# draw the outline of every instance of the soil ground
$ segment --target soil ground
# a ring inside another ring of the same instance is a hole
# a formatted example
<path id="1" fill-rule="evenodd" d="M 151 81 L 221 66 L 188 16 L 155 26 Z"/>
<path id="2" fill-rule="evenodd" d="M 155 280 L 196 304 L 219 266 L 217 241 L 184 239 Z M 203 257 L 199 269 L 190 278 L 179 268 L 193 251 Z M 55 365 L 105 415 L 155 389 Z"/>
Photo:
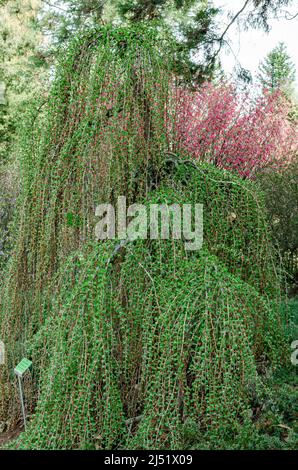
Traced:
<path id="1" fill-rule="evenodd" d="M 0 449 L 5 445 L 12 441 L 12 440 L 16 439 L 23 430 L 23 426 L 22 425 L 18 425 L 17 427 L 12 430 L 11 431 L 0 434 Z"/>

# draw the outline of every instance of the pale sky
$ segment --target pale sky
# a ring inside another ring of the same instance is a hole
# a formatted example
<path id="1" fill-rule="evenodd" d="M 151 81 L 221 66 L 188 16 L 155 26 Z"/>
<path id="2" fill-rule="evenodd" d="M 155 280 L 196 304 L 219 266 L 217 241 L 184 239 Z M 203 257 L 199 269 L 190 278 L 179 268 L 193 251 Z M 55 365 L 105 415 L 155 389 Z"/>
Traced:
<path id="1" fill-rule="evenodd" d="M 296 89 L 298 92 L 298 16 L 292 20 L 286 20 L 284 10 L 280 15 L 278 19 L 272 19 L 270 22 L 271 29 L 269 33 L 259 30 L 252 30 L 246 31 L 241 28 L 239 24 L 234 24 L 229 30 L 228 34 L 229 42 L 233 49 L 233 53 L 227 48 L 221 53 L 220 57 L 224 70 L 228 73 L 232 73 L 234 67 L 238 60 L 241 66 L 251 72 L 254 79 L 260 62 L 280 41 L 285 42 L 289 54 L 296 67 Z M 216 7 L 223 7 L 225 11 L 229 10 L 235 13 L 240 10 L 246 0 L 214 0 L 213 2 Z M 292 6 L 286 9 L 292 16 L 298 13 L 298 0 L 294 0 Z M 221 32 L 229 22 L 224 15 L 222 19 Z"/>

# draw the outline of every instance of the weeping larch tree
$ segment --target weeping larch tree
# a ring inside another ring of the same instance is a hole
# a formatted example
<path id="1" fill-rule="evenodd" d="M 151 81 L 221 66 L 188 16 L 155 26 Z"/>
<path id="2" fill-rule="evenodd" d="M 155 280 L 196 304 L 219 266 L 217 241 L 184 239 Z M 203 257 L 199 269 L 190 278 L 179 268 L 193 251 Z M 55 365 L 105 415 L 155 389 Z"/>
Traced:
<path id="1" fill-rule="evenodd" d="M 279 311 L 280 283 L 269 235 L 262 196 L 252 183 L 211 165 L 192 162 L 175 141 L 175 96 L 174 55 L 168 35 L 146 25 L 128 28 L 102 27 L 75 38 L 60 60 L 48 100 L 30 111 L 20 139 L 22 186 L 14 228 L 14 248 L 1 294 L 1 336 L 6 344 L 7 362 L 1 369 L 0 419 L 9 420 L 11 427 L 18 420 L 20 411 L 17 386 L 12 370 L 22 356 L 32 359 L 34 368 L 24 385 L 30 419 L 27 429 L 11 446 L 21 449 L 115 449 L 191 448 L 200 435 L 214 448 L 221 448 L 223 441 L 249 435 L 253 430 L 252 403 L 268 393 L 262 375 L 262 364 L 280 364 L 284 356 L 283 332 Z M 95 206 L 108 202 L 115 204 L 119 195 L 127 196 L 127 202 L 204 204 L 204 240 L 202 250 L 186 251 L 182 240 L 134 240 L 120 247 L 117 240 L 95 241 Z"/>

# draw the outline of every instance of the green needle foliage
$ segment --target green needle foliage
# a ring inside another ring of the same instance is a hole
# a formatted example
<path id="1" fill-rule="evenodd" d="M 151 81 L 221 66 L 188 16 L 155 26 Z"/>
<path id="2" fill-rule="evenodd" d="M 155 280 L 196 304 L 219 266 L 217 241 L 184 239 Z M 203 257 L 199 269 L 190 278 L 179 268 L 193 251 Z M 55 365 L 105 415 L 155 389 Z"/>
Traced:
<path id="1" fill-rule="evenodd" d="M 1 336 L 7 347 L 7 365 L 1 368 L 0 419 L 15 421 L 19 416 L 18 390 L 11 370 L 23 355 L 33 360 L 34 374 L 25 384 L 25 395 L 33 413 L 27 430 L 14 445 L 20 449 L 116 448 L 179 448 L 196 446 L 194 439 L 202 433 L 211 448 L 222 448 L 235 438 L 241 447 L 253 429 L 253 403 L 268 394 L 262 376 L 263 365 L 282 363 L 284 358 L 283 330 L 278 309 L 279 281 L 265 216 L 263 199 L 253 184 L 209 165 L 198 166 L 184 159 L 175 147 L 174 124 L 175 113 L 171 67 L 170 42 L 152 28 L 115 29 L 108 27 L 77 38 L 66 52 L 56 76 L 49 99 L 38 118 L 32 111 L 22 140 L 21 157 L 23 181 L 15 232 L 14 252 L 7 269 L 6 281 L 1 294 Z M 126 195 L 129 202 L 203 203 L 204 207 L 204 244 L 201 251 L 185 252 L 183 241 L 130 241 L 113 255 L 116 241 L 94 242 L 95 206 L 103 202 L 115 203 L 118 195 Z M 174 149 L 177 155 L 168 154 Z"/>
<path id="2" fill-rule="evenodd" d="M 293 91 L 295 79 L 295 66 L 287 52 L 286 45 L 281 41 L 266 57 L 259 67 L 259 75 L 258 77 L 261 85 L 272 92 L 278 89 L 281 90 L 289 96 L 293 96 Z"/>

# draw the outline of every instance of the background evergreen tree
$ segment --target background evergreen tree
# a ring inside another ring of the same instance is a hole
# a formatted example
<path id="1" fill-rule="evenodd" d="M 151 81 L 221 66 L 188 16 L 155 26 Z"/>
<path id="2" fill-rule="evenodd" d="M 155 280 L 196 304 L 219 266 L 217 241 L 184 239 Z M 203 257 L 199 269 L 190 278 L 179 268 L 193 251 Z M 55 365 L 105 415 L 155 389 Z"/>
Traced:
<path id="1" fill-rule="evenodd" d="M 261 64 L 260 63 L 258 78 L 263 87 L 272 91 L 280 89 L 288 93 L 292 92 L 292 87 L 295 80 L 295 67 L 289 55 L 288 56 L 286 45 L 281 41 L 267 56 Z"/>
<path id="2" fill-rule="evenodd" d="M 269 31 L 269 19 L 276 16 L 282 8 L 291 5 L 293 0 L 247 0 L 239 3 L 239 9 L 229 17 L 229 23 L 223 28 L 219 19 L 220 8 L 215 8 L 212 1 L 204 0 L 41 0 L 43 5 L 42 26 L 45 30 L 50 32 L 54 45 L 58 46 L 65 43 L 76 31 L 105 23 L 128 24 L 145 21 L 157 21 L 160 27 L 164 27 L 173 32 L 174 36 L 177 40 L 176 57 L 176 71 L 183 77 L 198 83 L 212 78 L 219 65 L 219 53 L 227 42 L 227 34 L 233 23 L 240 21 L 243 27 L 260 27 Z"/>
<path id="3" fill-rule="evenodd" d="M 0 5 L 0 128 L 0 164 L 9 159 L 10 152 L 14 139 L 17 122 L 21 116 L 27 102 L 31 100 L 38 90 L 46 87 L 46 83 L 41 79 L 47 67 L 45 44 L 37 22 L 37 18 L 41 4 L 39 0 L 11 0 Z"/>
<path id="4" fill-rule="evenodd" d="M 173 34 L 177 42 L 175 62 L 176 72 L 187 79 L 199 82 L 212 77 L 214 71 L 218 66 L 218 59 L 213 57 L 218 35 L 217 31 L 216 18 L 219 10 L 213 7 L 205 0 L 109 0 L 105 1 L 91 0 L 75 0 L 51 1 L 43 0 L 42 23 L 42 28 L 51 34 L 54 55 L 59 47 L 70 39 L 75 32 L 107 23 L 130 25 L 143 22 L 154 21 L 159 29 L 164 29 Z"/>

